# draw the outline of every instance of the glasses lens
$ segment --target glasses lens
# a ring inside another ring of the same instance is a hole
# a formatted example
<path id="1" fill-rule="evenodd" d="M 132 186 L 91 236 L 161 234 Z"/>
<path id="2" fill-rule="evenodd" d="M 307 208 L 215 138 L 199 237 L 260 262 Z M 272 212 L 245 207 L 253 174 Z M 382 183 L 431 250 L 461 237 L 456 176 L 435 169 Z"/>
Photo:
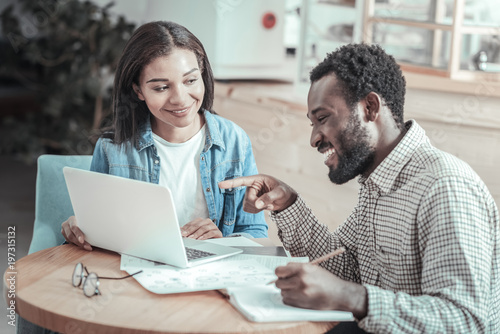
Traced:
<path id="1" fill-rule="evenodd" d="M 81 284 L 83 276 L 83 267 L 82 263 L 78 263 L 75 267 L 72 278 L 72 283 L 74 287 L 78 287 Z"/>
<path id="2" fill-rule="evenodd" d="M 99 284 L 99 280 L 97 275 L 94 273 L 90 273 L 85 280 L 83 284 L 83 291 L 86 297 L 91 297 L 96 294 L 99 294 L 99 290 L 98 288 Z"/>

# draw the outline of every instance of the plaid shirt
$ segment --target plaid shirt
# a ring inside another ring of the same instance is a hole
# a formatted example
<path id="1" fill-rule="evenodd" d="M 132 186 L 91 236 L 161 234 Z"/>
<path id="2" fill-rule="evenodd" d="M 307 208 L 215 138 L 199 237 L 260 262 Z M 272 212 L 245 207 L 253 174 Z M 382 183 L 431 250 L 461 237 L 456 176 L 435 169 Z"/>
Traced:
<path id="1" fill-rule="evenodd" d="M 278 234 L 284 245 L 294 256 L 309 256 L 312 260 L 344 245 L 348 251 L 326 262 L 322 266 L 343 279 L 363 284 L 368 294 L 368 315 L 358 323 L 367 332 L 383 333 L 500 333 L 500 282 L 499 278 L 500 242 L 498 209 L 486 186 L 469 166 L 455 157 L 433 147 L 420 126 L 414 120 L 406 123 L 408 133 L 368 178 L 360 177 L 359 201 L 350 216 L 333 234 L 326 226 L 319 223 L 300 196 L 293 205 L 279 213 L 270 214 L 278 227 Z"/>

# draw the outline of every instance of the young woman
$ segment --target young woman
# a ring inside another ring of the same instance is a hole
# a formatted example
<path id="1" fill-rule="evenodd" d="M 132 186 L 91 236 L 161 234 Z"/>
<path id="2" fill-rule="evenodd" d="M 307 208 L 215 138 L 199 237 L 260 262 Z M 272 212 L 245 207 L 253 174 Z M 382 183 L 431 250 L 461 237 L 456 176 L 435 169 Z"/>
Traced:
<path id="1" fill-rule="evenodd" d="M 239 235 L 251 237 L 267 237 L 267 226 L 263 214 L 254 215 L 243 211 L 244 188 L 225 190 L 219 189 L 218 182 L 240 176 L 258 174 L 249 138 L 242 129 L 230 121 L 217 116 L 212 109 L 214 94 L 214 80 L 208 58 L 200 41 L 184 27 L 174 23 L 161 21 L 144 24 L 135 31 L 125 47 L 116 71 L 113 94 L 113 126 L 97 141 L 90 170 L 168 186 L 172 191 L 183 236 L 200 239 Z M 67 241 L 90 250 L 90 246 L 85 240 L 75 218 L 71 218 L 62 224 L 62 233 Z"/>

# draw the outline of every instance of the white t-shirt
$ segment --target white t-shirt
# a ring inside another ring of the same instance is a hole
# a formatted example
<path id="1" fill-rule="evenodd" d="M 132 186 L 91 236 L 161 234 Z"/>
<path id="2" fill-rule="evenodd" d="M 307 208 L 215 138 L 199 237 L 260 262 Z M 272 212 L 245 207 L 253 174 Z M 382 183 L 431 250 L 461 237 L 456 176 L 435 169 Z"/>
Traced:
<path id="1" fill-rule="evenodd" d="M 205 124 L 198 133 L 187 141 L 183 143 L 171 143 L 153 133 L 153 138 L 160 160 L 160 170 L 159 185 L 168 187 L 172 192 L 174 203 L 180 226 L 182 226 L 196 218 L 208 218 L 209 214 L 202 187 L 200 172 L 200 155 L 203 149 L 205 142 Z"/>

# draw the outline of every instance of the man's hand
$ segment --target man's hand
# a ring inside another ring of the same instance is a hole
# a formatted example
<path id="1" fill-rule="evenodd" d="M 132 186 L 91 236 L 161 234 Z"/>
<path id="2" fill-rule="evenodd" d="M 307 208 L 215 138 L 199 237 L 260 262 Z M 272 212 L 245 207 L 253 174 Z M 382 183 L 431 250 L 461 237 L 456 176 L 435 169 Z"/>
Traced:
<path id="1" fill-rule="evenodd" d="M 242 186 L 247 186 L 243 207 L 244 211 L 251 213 L 257 213 L 264 210 L 282 211 L 294 203 L 297 197 L 297 193 L 289 186 L 283 182 L 273 177 L 266 175 L 261 174 L 257 175 L 242 177 L 230 180 L 226 180 L 219 183 L 219 188 L 224 189 L 234 188 Z"/>
<path id="2" fill-rule="evenodd" d="M 307 264 L 290 262 L 288 265 L 277 267 L 275 272 L 278 277 L 275 285 L 280 288 L 284 303 L 294 306 L 312 309 L 350 311 L 359 321 L 367 315 L 367 296 L 366 289 L 361 285 L 343 280 L 334 275 L 320 266 L 308 263 Z"/>
<path id="3" fill-rule="evenodd" d="M 76 216 L 71 216 L 67 221 L 63 222 L 61 228 L 61 232 L 67 242 L 72 243 L 86 250 L 91 251 L 92 249 L 91 245 L 86 241 L 85 242 L 85 237 L 83 233 L 77 225 Z"/>
<path id="4" fill-rule="evenodd" d="M 214 238 L 222 238 L 222 232 L 218 228 L 213 222 L 213 221 L 208 218 L 204 219 L 200 218 L 196 218 L 196 219 L 192 221 L 181 227 L 181 232 L 183 237 L 186 237 L 200 240 L 204 240 Z"/>

